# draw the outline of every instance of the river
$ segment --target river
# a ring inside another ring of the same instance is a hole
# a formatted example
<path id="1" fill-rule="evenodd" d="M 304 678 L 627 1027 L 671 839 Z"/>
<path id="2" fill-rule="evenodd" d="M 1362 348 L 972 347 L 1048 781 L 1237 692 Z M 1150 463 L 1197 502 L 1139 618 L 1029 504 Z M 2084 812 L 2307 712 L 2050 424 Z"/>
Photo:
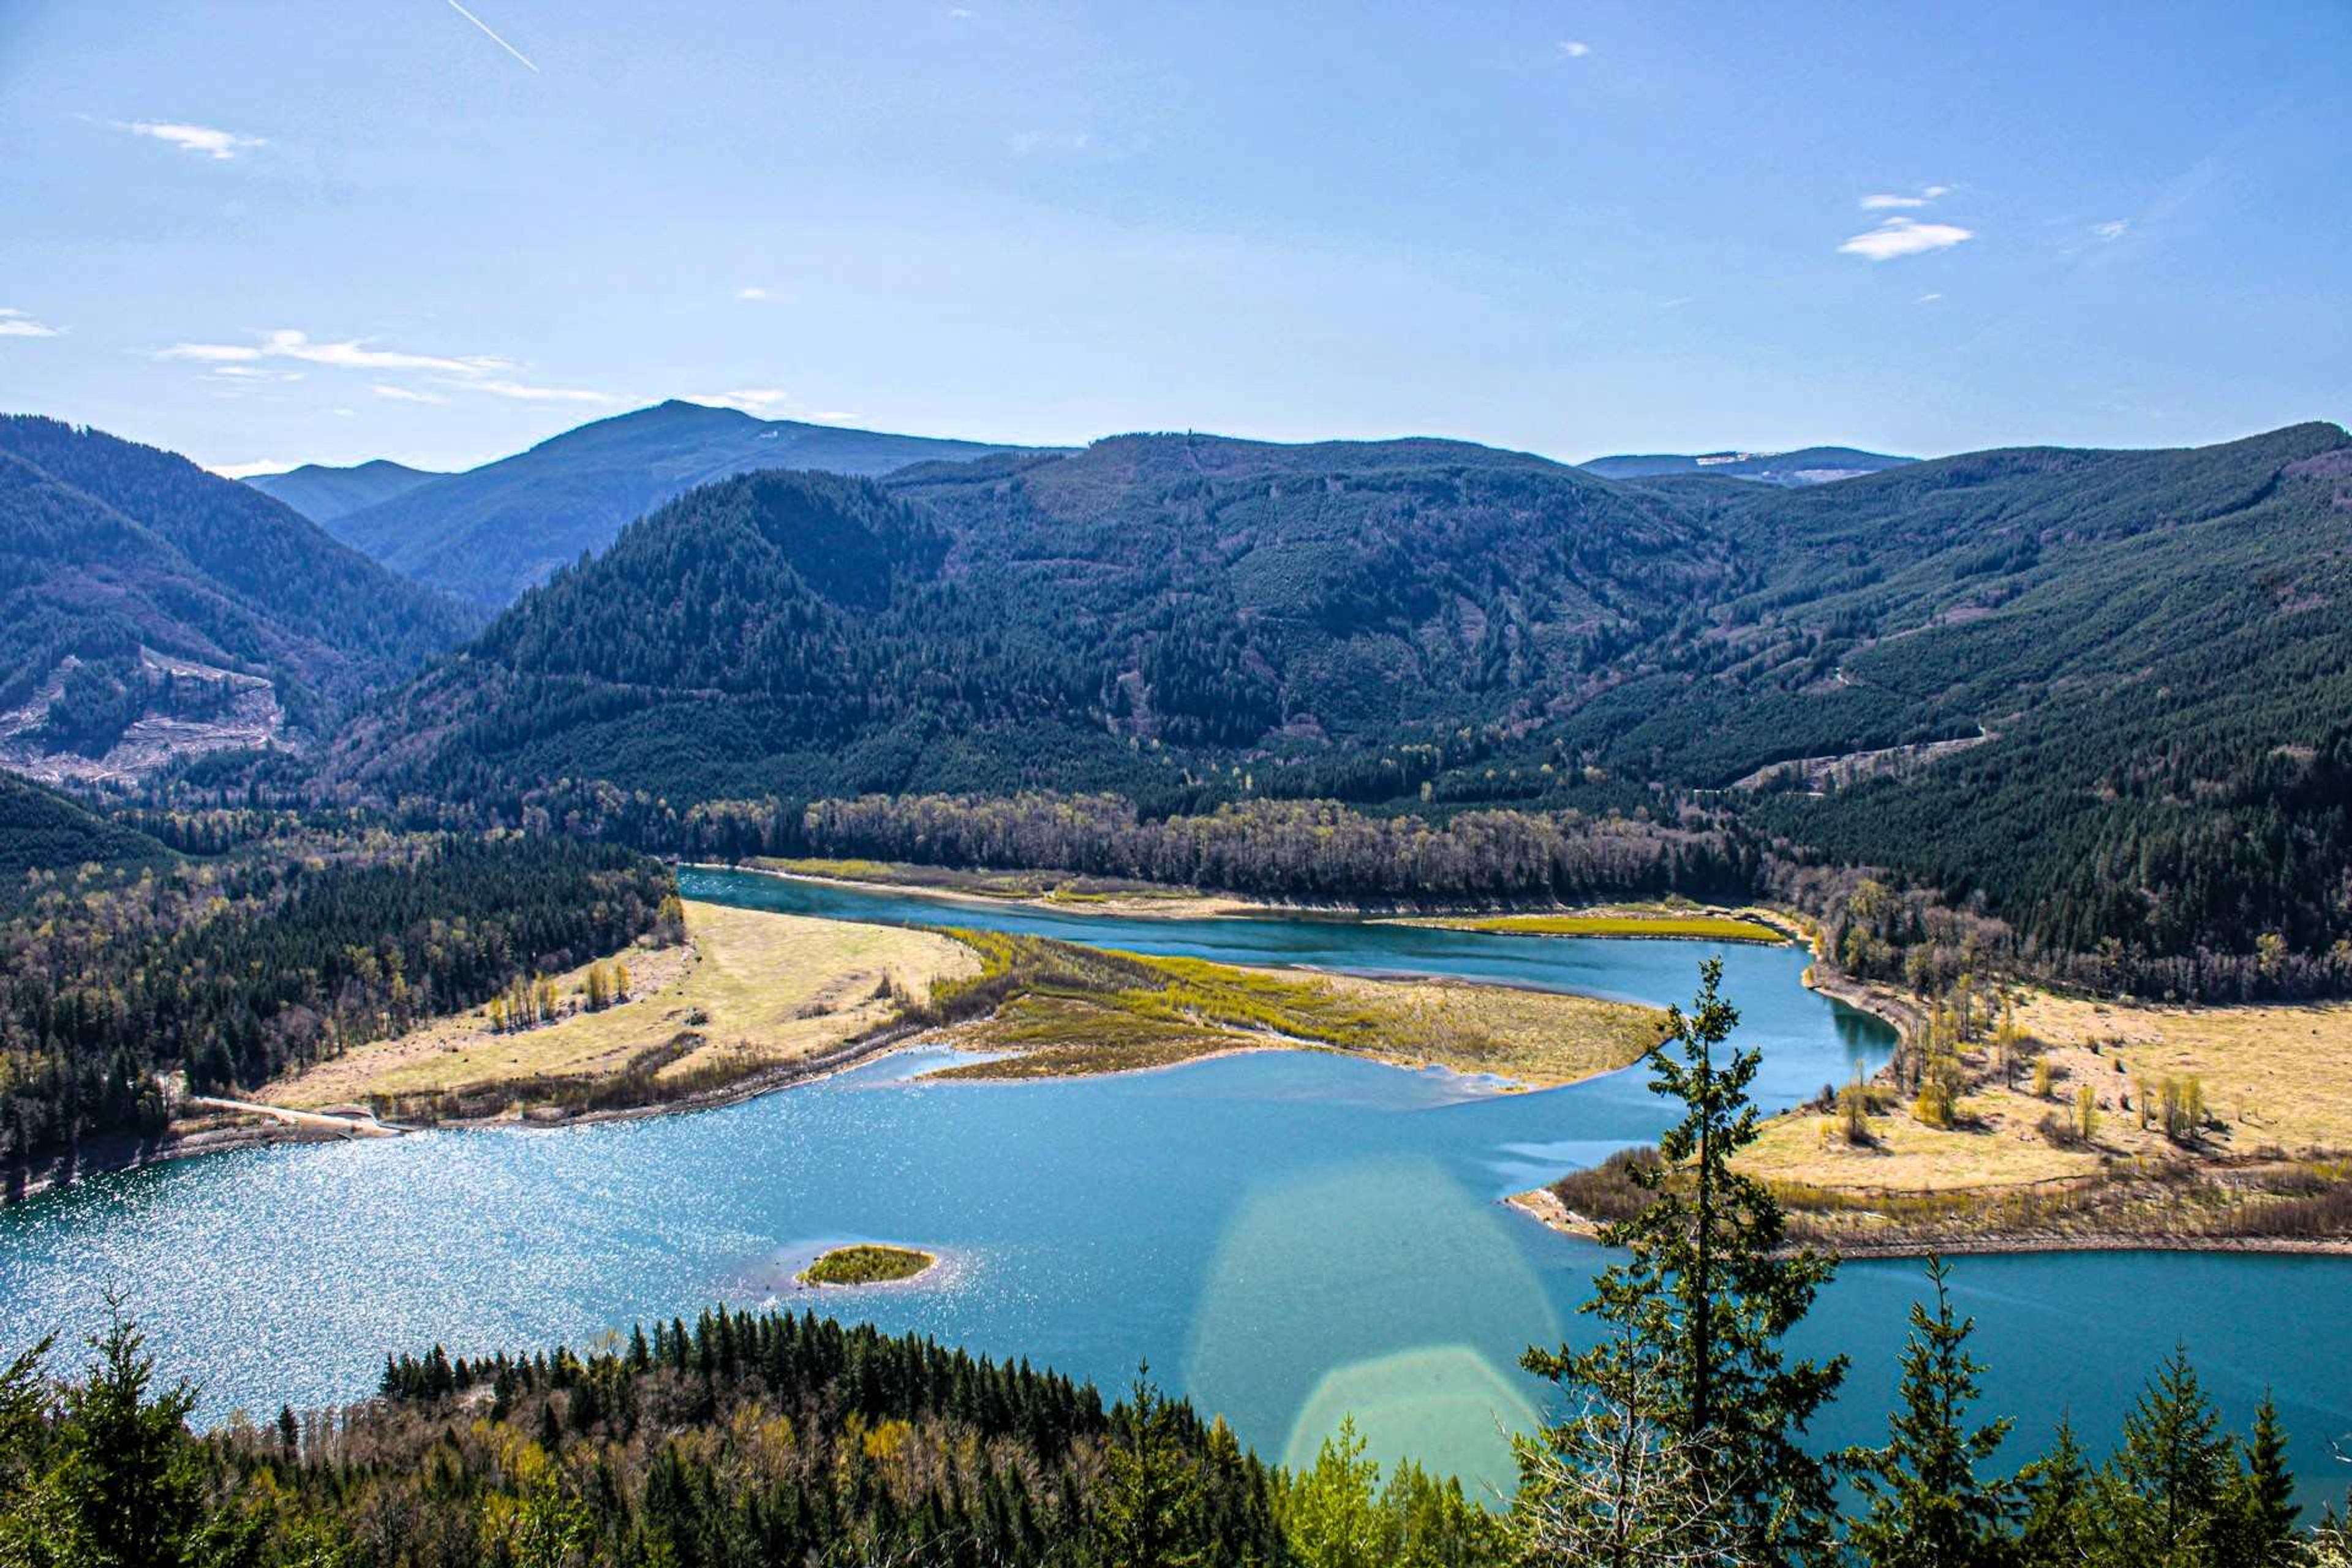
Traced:
<path id="1" fill-rule="evenodd" d="M 166 1375 L 198 1382 L 204 1418 L 346 1399 L 372 1390 L 384 1351 L 581 1344 L 635 1321 L 780 1300 L 1055 1366 L 1117 1389 L 1148 1359 L 1155 1380 L 1225 1415 L 1260 1453 L 1297 1462 L 1349 1411 L 1383 1458 L 1407 1453 L 1483 1483 L 1507 1484 L 1506 1427 L 1528 1423 L 1546 1392 L 1515 1366 L 1522 1347 L 1590 1334 L 1577 1310 L 1606 1253 L 1528 1221 L 1496 1200 L 1656 1132 L 1664 1111 L 1636 1070 L 1538 1094 L 1319 1053 L 1255 1052 L 1142 1075 L 1018 1084 L 926 1081 L 939 1057 L 906 1051 L 829 1079 L 714 1111 L 540 1131 L 480 1131 L 226 1153 L 109 1178 L 0 1212 L 0 1351 L 46 1331 L 88 1332 L 112 1288 L 141 1322 Z M 2158 1358 L 2183 1343 L 2231 1423 L 2242 1425 L 2266 1386 L 2277 1395 L 2310 1503 L 2352 1479 L 2326 1445 L 2352 1427 L 2352 1259 L 2113 1252 L 1957 1259 L 1958 1304 L 1978 1318 L 1989 1413 L 2018 1417 L 2017 1450 L 2041 1446 L 2062 1412 L 2101 1450 Z M 1136 951 L 1387 973 L 1465 975 L 1657 1004 L 1688 998 L 1704 944 L 1502 936 L 1333 920 L 1138 920 L 935 900 L 689 869 L 688 896 L 841 918 L 1004 927 Z M 1885 1058 L 1885 1026 L 1805 990 L 1798 948 L 1734 947 L 1722 952 L 1744 1042 L 1765 1051 L 1759 1098 L 1780 1107 Z M 1848 1391 L 1819 1433 L 1825 1443 L 1879 1439 L 1919 1267 L 1880 1260 L 1846 1266 L 1799 1334 L 1803 1349 L 1852 1355 Z M 942 1252 L 947 1267 L 912 1286 L 803 1294 L 789 1276 L 819 1248 L 848 1240 L 905 1241 Z"/>

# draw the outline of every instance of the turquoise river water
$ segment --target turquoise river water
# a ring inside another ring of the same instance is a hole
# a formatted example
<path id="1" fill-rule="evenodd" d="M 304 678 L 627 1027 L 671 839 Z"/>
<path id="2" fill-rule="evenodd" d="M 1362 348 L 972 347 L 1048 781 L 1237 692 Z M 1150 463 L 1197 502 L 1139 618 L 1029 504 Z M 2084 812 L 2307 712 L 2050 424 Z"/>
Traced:
<path id="1" fill-rule="evenodd" d="M 543 1131 L 477 1131 L 210 1156 L 102 1180 L 0 1212 L 0 1352 L 44 1332 L 86 1333 L 119 1290 L 167 1373 L 201 1384 L 205 1416 L 342 1400 L 372 1391 L 385 1350 L 577 1345 L 635 1321 L 780 1300 L 1050 1365 L 1118 1388 L 1148 1356 L 1154 1378 L 1220 1413 L 1268 1458 L 1299 1460 L 1349 1411 L 1384 1458 L 1408 1453 L 1484 1483 L 1507 1482 L 1507 1429 L 1531 1422 L 1546 1391 L 1515 1365 L 1522 1348 L 1590 1334 L 1577 1310 L 1607 1253 L 1531 1223 L 1496 1201 L 1658 1131 L 1664 1112 L 1637 1070 L 1538 1094 L 1318 1053 L 1249 1053 L 1154 1073 L 1015 1085 L 925 1081 L 940 1057 L 905 1051 L 828 1079 L 718 1110 Z M 2326 1447 L 2352 1428 L 2352 1259 L 2138 1252 L 1958 1258 L 1958 1300 L 1979 1321 L 1989 1411 L 2018 1417 L 2017 1446 L 2039 1446 L 2063 1411 L 2101 1448 L 2159 1357 L 2184 1343 L 2234 1424 L 2273 1390 L 2311 1502 L 2352 1479 Z M 1469 976 L 1661 1004 L 1689 996 L 1702 944 L 1484 935 L 1335 920 L 1129 920 L 925 900 L 727 872 L 685 871 L 689 897 L 849 919 L 1011 928 L 1129 950 L 1358 971 Z M 1798 948 L 1735 947 L 1722 953 L 1743 1042 L 1764 1049 L 1759 1099 L 1781 1107 L 1885 1057 L 1886 1027 L 1804 989 Z M 1800 1332 L 1803 1349 L 1853 1356 L 1846 1394 L 1818 1434 L 1826 1444 L 1879 1439 L 1919 1267 L 1884 1260 L 1846 1266 Z M 804 1295 L 789 1279 L 816 1249 L 850 1239 L 902 1240 L 940 1250 L 948 1266 L 919 1285 Z"/>

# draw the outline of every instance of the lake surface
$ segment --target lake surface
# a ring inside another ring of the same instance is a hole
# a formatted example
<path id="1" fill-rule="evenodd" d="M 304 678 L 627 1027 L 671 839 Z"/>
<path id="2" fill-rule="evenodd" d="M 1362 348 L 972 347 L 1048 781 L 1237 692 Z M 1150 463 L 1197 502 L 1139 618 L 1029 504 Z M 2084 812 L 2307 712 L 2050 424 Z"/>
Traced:
<path id="1" fill-rule="evenodd" d="M 941 1057 L 906 1052 L 835 1078 L 717 1111 L 549 1131 L 485 1131 L 246 1152 L 174 1163 L 0 1211 L 0 1351 L 46 1331 L 86 1332 L 117 1288 L 168 1373 L 201 1383 L 205 1417 L 342 1400 L 372 1391 L 384 1351 L 578 1344 L 635 1321 L 775 1300 L 1049 1364 L 1118 1389 L 1148 1356 L 1154 1379 L 1223 1414 L 1264 1455 L 1297 1461 L 1349 1411 L 1384 1458 L 1408 1452 L 1480 1481 L 1507 1482 L 1503 1426 L 1528 1423 L 1545 1391 L 1515 1367 L 1521 1348 L 1589 1334 L 1576 1310 L 1606 1253 L 1525 1220 L 1496 1200 L 1656 1133 L 1664 1115 L 1637 1072 L 1532 1095 L 1320 1053 L 1261 1052 L 1133 1076 L 1014 1085 L 926 1081 Z M 2277 1394 L 2311 1502 L 2352 1479 L 2329 1461 L 2325 1440 L 2352 1429 L 2352 1259 L 2134 1253 L 1958 1259 L 1959 1302 L 1979 1318 L 1989 1413 L 2017 1415 L 2021 1442 L 2038 1446 L 2063 1410 L 2103 1449 L 2149 1369 L 2179 1342 L 2236 1424 L 2268 1386 Z M 870 893 L 735 873 L 683 872 L 688 896 L 843 918 L 1013 929 L 1138 951 L 1378 972 L 1467 975 L 1658 1004 L 1689 997 L 1705 944 L 1499 936 L 1325 920 L 1136 921 Z M 1799 949 L 1736 947 L 1722 952 L 1744 1042 L 1764 1048 L 1760 1099 L 1782 1106 L 1885 1058 L 1885 1026 L 1803 989 Z M 1852 1354 L 1849 1393 L 1821 1434 L 1827 1442 L 1879 1440 L 1918 1266 L 1880 1261 L 1846 1267 L 1801 1334 L 1805 1349 Z M 794 1292 L 789 1276 L 818 1248 L 849 1240 L 906 1241 L 942 1251 L 948 1266 L 913 1287 Z"/>

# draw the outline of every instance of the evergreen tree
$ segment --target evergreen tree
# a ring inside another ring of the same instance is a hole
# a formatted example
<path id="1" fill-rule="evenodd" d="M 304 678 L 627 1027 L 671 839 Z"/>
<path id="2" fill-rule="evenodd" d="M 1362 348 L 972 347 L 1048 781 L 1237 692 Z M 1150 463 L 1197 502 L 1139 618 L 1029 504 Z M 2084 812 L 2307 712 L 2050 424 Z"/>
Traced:
<path id="1" fill-rule="evenodd" d="M 2069 1419 L 2062 1417 L 2048 1453 L 2021 1472 L 2020 1482 L 2023 1515 L 2019 1532 L 2019 1559 L 2032 1566 L 2082 1563 L 2089 1559 L 2093 1535 L 2089 1513 L 2093 1500 L 2093 1477 Z"/>
<path id="2" fill-rule="evenodd" d="M 2227 1508 L 2228 1560 L 2245 1568 L 2271 1568 L 2294 1561 L 2294 1531 L 2301 1510 L 2294 1501 L 2294 1479 L 2287 1468 L 2284 1436 L 2273 1397 L 2266 1392 L 2257 1409 L 2252 1434 L 2242 1445 L 2242 1469 L 2232 1480 Z"/>
<path id="3" fill-rule="evenodd" d="M 1829 1559 L 1832 1509 L 1829 1468 L 1800 1443 L 1805 1427 L 1839 1385 L 1846 1363 L 1786 1359 L 1780 1341 L 1802 1319 L 1834 1264 L 1809 1251 L 1781 1257 L 1783 1214 L 1765 1185 L 1732 1168 L 1733 1156 L 1756 1139 L 1759 1114 L 1748 1093 L 1761 1060 L 1756 1050 L 1735 1050 L 1720 1064 L 1715 1056 L 1738 1023 L 1737 1010 L 1720 996 L 1721 960 L 1706 961 L 1692 1013 L 1670 1009 L 1668 1035 L 1649 1051 L 1653 1091 L 1681 1105 L 1682 1116 L 1660 1139 L 1661 1163 L 1633 1174 L 1651 1197 L 1642 1212 L 1608 1228 L 1602 1240 L 1632 1255 L 1601 1273 L 1588 1308 L 1622 1331 L 1590 1352 L 1529 1350 L 1523 1363 L 1536 1373 L 1622 1404 L 1630 1388 L 1647 1387 L 1646 1402 L 1735 1551 L 1758 1564 Z"/>
<path id="4" fill-rule="evenodd" d="M 97 1356 L 82 1381 L 67 1388 L 57 1432 L 57 1458 L 46 1489 L 51 1500 L 46 1531 L 57 1561 L 81 1568 L 160 1568 L 181 1562 L 182 1546 L 199 1520 L 198 1476 L 184 1422 L 196 1395 L 184 1383 L 150 1399 L 154 1363 L 142 1352 L 143 1336 L 117 1310 L 106 1332 L 89 1341 Z"/>
<path id="5" fill-rule="evenodd" d="M 1140 1365 L 1119 1426 L 1106 1454 L 1102 1495 L 1092 1520 L 1095 1550 L 1105 1568 L 1203 1568 L 1215 1560 L 1204 1516 L 1204 1489 L 1199 1467 L 1184 1447 L 1182 1426 L 1189 1412 L 1165 1399 L 1150 1380 L 1148 1363 Z"/>
<path id="6" fill-rule="evenodd" d="M 2229 1559 L 2223 1509 L 2236 1474 L 2229 1439 L 2220 1432 L 2219 1417 L 2182 1350 L 2175 1349 L 2126 1419 L 2123 1444 L 2100 1479 L 2098 1515 L 2103 1539 L 2096 1560 L 2105 1568 L 2240 1568 Z"/>
<path id="7" fill-rule="evenodd" d="M 1982 1480 L 1977 1472 L 1996 1452 L 2014 1423 L 2005 1417 L 1971 1430 L 1966 1426 L 1967 1409 L 1979 1395 L 1981 1366 L 1966 1350 L 1975 1320 L 1956 1318 L 1949 1297 L 1948 1267 L 1939 1257 L 1927 1260 L 1935 1310 L 1915 1301 L 1910 1315 L 1912 1329 L 1902 1360 L 1901 1407 L 1889 1417 L 1889 1441 L 1882 1447 L 1851 1450 L 1846 1457 L 1868 1510 L 1849 1528 L 1849 1542 L 1873 1568 L 1992 1568 L 2003 1561 L 2008 1546 L 2013 1489 L 2008 1482 Z"/>
<path id="8" fill-rule="evenodd" d="M 1365 1456 L 1366 1445 L 1350 1418 L 1344 1418 L 1338 1432 L 1322 1442 L 1314 1464 L 1297 1477 L 1282 1490 L 1279 1510 L 1291 1552 L 1303 1568 L 1387 1568 L 1376 1494 L 1381 1467 Z"/>

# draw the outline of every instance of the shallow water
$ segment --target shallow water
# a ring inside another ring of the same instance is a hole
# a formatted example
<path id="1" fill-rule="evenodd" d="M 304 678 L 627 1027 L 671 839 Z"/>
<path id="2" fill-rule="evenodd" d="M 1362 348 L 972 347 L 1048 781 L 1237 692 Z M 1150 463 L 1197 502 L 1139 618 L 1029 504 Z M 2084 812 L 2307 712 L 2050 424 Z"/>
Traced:
<path id="1" fill-rule="evenodd" d="M 1531 1095 L 1319 1053 L 1262 1052 L 1134 1076 L 1015 1085 L 925 1081 L 937 1058 L 908 1052 L 827 1080 L 717 1111 L 542 1131 L 474 1131 L 213 1156 L 110 1179 L 0 1213 L 0 1339 L 87 1331 L 118 1287 L 169 1373 L 201 1382 L 206 1417 L 367 1393 L 386 1350 L 578 1343 L 635 1320 L 768 1300 L 814 1248 L 848 1240 L 901 1240 L 943 1251 L 949 1265 L 915 1286 L 780 1297 L 1121 1385 L 1148 1356 L 1154 1378 L 1226 1415 L 1261 1453 L 1299 1459 L 1349 1410 L 1384 1457 L 1409 1452 L 1483 1482 L 1507 1479 L 1502 1426 L 1526 1423 L 1545 1391 L 1515 1368 L 1522 1347 L 1587 1331 L 1576 1311 L 1604 1254 L 1526 1220 L 1495 1201 L 1657 1131 L 1663 1112 L 1633 1073 Z M 1979 1318 L 1990 1412 L 2018 1415 L 2021 1441 L 2038 1445 L 2063 1409 L 2104 1447 L 2146 1373 L 2179 1340 L 2236 1422 L 2273 1386 L 2312 1491 L 2335 1485 L 2324 1439 L 2352 1428 L 2352 1386 L 2341 1349 L 2352 1321 L 2352 1261 L 2335 1259 L 2104 1253 L 1956 1260 L 1960 1304 Z M 1655 1003 L 1688 997 L 1705 945 L 1496 936 L 1322 921 L 1129 921 L 869 894 L 730 873 L 687 872 L 693 896 L 858 918 L 1015 928 L 1135 950 L 1360 970 L 1469 974 Z M 1781 1105 L 1884 1058 L 1885 1027 L 1802 989 L 1797 949 L 1727 950 L 1726 988 L 1746 1015 L 1739 1038 L 1765 1049 L 1761 1098 Z M 1852 1353 L 1851 1393 L 1822 1434 L 1834 1443 L 1877 1438 L 1919 1269 L 1885 1261 L 1847 1267 L 1802 1331 L 1808 1347 Z"/>

